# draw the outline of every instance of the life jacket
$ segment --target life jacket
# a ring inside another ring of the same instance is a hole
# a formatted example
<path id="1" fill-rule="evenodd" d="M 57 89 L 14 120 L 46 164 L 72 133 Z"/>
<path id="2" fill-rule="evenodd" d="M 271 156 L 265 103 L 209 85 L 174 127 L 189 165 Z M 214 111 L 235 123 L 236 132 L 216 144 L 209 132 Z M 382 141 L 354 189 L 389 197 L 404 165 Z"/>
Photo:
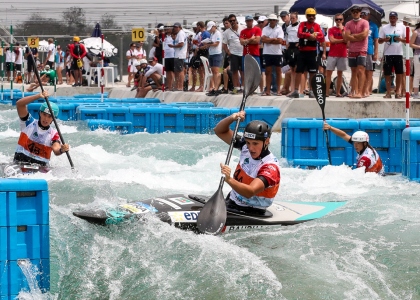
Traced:
<path id="1" fill-rule="evenodd" d="M 248 185 L 258 176 L 258 173 L 263 166 L 269 168 L 274 173 L 273 178 L 276 184 L 268 187 L 264 190 L 256 195 L 249 198 L 242 196 L 233 190 L 230 193 L 230 199 L 240 206 L 245 206 L 263 209 L 271 205 L 277 193 L 280 186 L 280 170 L 277 158 L 271 153 L 263 158 L 258 160 L 252 158 L 246 145 L 244 145 L 241 150 L 240 160 L 234 173 L 235 180 Z"/>
<path id="2" fill-rule="evenodd" d="M 82 53 L 81 48 L 79 43 L 76 43 L 74 46 L 74 54 L 78 56 L 80 56 Z"/>
<path id="3" fill-rule="evenodd" d="M 16 153 L 21 153 L 29 157 L 45 163 L 47 164 L 51 158 L 52 146 L 52 141 L 60 140 L 57 131 L 50 126 L 47 130 L 41 129 L 38 125 L 38 120 L 29 115 L 28 119 L 25 121 L 21 121 L 21 133 L 18 142 Z"/>
<path id="4" fill-rule="evenodd" d="M 315 40 L 316 41 L 311 41 L 303 38 L 299 38 L 299 46 L 302 47 L 308 46 L 313 47 L 317 47 L 317 43 L 319 43 Z M 308 33 L 313 33 L 313 28 L 309 29 L 308 30 L 307 25 L 306 27 L 307 22 L 301 22 L 302 25 L 303 23 L 304 29 L 303 27 L 303 32 Z"/>
<path id="5" fill-rule="evenodd" d="M 357 156 L 357 165 L 355 166 L 359 166 L 359 164 L 362 158 L 365 157 L 369 158 L 371 162 L 370 166 L 366 167 L 365 173 L 366 172 L 374 172 L 380 174 L 384 172 L 383 164 L 381 159 L 376 151 L 377 150 L 373 150 L 368 147 L 363 151 L 363 153 Z"/>

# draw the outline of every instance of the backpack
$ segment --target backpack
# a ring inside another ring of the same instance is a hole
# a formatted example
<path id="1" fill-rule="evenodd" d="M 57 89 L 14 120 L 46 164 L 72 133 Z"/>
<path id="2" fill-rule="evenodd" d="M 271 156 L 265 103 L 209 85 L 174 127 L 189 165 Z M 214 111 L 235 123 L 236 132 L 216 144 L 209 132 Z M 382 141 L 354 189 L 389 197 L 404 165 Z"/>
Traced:
<path id="1" fill-rule="evenodd" d="M 340 92 L 339 94 L 343 95 L 347 95 L 350 94 L 350 87 L 348 82 L 347 81 L 345 76 L 343 74 L 342 77 L 343 78 L 341 87 Z M 331 87 L 332 91 L 333 94 L 337 95 L 336 87 L 337 85 L 337 76 L 336 76 L 331 83 Z"/>
<path id="2" fill-rule="evenodd" d="M 79 45 L 78 43 L 74 45 L 74 54 L 78 56 L 80 56 L 82 52 L 81 50 L 80 43 Z"/>

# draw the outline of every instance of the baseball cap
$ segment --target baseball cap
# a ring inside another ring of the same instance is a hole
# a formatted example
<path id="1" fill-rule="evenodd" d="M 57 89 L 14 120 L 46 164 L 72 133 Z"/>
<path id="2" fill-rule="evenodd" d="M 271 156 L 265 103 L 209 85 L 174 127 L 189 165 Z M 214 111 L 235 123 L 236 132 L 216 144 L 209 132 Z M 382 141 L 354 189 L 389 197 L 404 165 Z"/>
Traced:
<path id="1" fill-rule="evenodd" d="M 248 15 L 245 17 L 245 21 L 252 20 L 254 20 L 252 16 Z"/>
<path id="2" fill-rule="evenodd" d="M 398 16 L 397 12 L 393 11 L 392 10 L 389 14 L 389 17 L 395 16 L 393 17 L 398 17 Z"/>
<path id="3" fill-rule="evenodd" d="M 356 6 L 351 7 L 351 11 L 357 10 L 358 11 L 362 11 L 362 8 L 361 7 L 356 5 Z"/>
<path id="4" fill-rule="evenodd" d="M 196 28 L 197 26 L 197 22 L 193 22 L 192 25 L 193 28 Z"/>
<path id="5" fill-rule="evenodd" d="M 210 20 L 207 24 L 207 30 L 209 30 L 214 26 L 216 26 L 215 22 L 211 21 Z"/>
<path id="6" fill-rule="evenodd" d="M 181 23 L 177 22 L 175 22 L 173 26 L 174 27 L 180 27 L 181 29 L 181 26 L 182 28 Z"/>
<path id="7" fill-rule="evenodd" d="M 366 14 L 370 14 L 370 12 L 369 8 L 365 7 L 366 8 L 363 8 L 361 12 Z"/>
<path id="8" fill-rule="evenodd" d="M 147 64 L 147 60 L 146 59 L 142 59 L 139 61 L 139 65 L 143 64 Z"/>
<path id="9" fill-rule="evenodd" d="M 157 58 L 155 57 L 149 57 L 148 59 L 149 63 L 151 61 L 157 61 Z"/>
<path id="10" fill-rule="evenodd" d="M 286 11 L 281 11 L 280 16 L 281 17 L 287 16 L 289 13 Z"/>
<path id="11" fill-rule="evenodd" d="M 49 65 L 45 65 L 45 69 L 48 70 L 50 69 L 50 66 Z"/>
<path id="12" fill-rule="evenodd" d="M 271 14 L 268 16 L 268 20 L 278 20 L 277 15 L 275 14 Z"/>
<path id="13" fill-rule="evenodd" d="M 261 22 L 267 20 L 267 17 L 265 16 L 259 16 L 258 21 Z"/>

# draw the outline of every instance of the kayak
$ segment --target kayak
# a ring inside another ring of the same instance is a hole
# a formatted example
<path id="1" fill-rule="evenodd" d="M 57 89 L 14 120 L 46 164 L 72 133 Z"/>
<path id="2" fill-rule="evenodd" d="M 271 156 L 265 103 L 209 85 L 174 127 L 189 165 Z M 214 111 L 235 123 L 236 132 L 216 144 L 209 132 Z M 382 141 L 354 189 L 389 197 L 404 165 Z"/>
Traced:
<path id="1" fill-rule="evenodd" d="M 0 166 L 2 170 L 2 176 L 6 178 L 13 177 L 22 177 L 20 176 L 36 173 L 38 172 L 43 173 L 48 173 L 51 169 L 47 166 L 42 166 L 38 164 L 23 164 L 11 163 L 9 164 L 4 164 L 0 165 Z"/>
<path id="2" fill-rule="evenodd" d="M 119 205 L 115 208 L 97 209 L 88 210 L 73 212 L 73 215 L 94 224 L 105 225 L 118 224 L 132 220 L 140 220 L 147 214 L 154 214 L 162 221 L 170 224 L 181 229 L 198 231 L 196 224 L 198 215 L 206 202 L 210 197 L 198 195 L 190 195 L 177 194 L 161 197 L 156 197 L 140 201 Z M 282 226 L 293 225 L 317 219 L 322 217 L 344 205 L 345 201 L 338 202 L 275 202 L 264 211 L 260 210 L 254 212 L 244 211 L 240 209 L 233 209 L 228 207 L 226 223 L 222 231 L 223 233 L 246 229 L 257 229 L 269 226 Z"/>

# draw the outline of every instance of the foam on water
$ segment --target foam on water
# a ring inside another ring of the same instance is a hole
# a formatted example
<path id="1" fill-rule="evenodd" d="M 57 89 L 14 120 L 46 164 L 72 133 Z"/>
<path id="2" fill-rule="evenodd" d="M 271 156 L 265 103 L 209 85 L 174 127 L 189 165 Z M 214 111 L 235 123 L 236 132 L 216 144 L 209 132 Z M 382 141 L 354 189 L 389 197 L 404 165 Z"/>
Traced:
<path id="1" fill-rule="evenodd" d="M 65 139 L 71 146 L 70 154 L 76 169 L 73 173 L 65 155 L 52 158 L 53 171 L 47 174 L 33 174 L 27 178 L 43 178 L 48 181 L 50 192 L 51 258 L 51 294 L 44 296 L 59 299 L 271 299 L 413 299 L 420 298 L 420 262 L 420 212 L 418 208 L 419 183 L 411 182 L 399 175 L 383 177 L 342 166 L 327 166 L 320 170 L 303 170 L 288 167 L 285 159 L 281 159 L 281 187 L 275 201 L 347 201 L 346 205 L 323 218 L 298 225 L 229 233 L 219 237 L 199 235 L 179 230 L 150 216 L 145 222 L 135 222 L 109 227 L 95 226 L 71 215 L 73 211 L 92 208 L 102 208 L 150 197 L 174 193 L 191 193 L 211 195 L 216 191 L 220 177 L 220 163 L 225 161 L 228 146 L 212 135 L 174 134 L 146 134 L 122 135 L 105 131 L 90 132 L 83 122 L 59 123 Z M 0 109 L 0 163 L 12 160 L 19 130 L 15 112 Z M 274 134 L 271 143 L 271 150 L 280 157 L 280 134 Z M 239 154 L 235 149 L 230 166 L 235 167 Z M 229 186 L 224 184 L 224 193 L 229 192 Z"/>

